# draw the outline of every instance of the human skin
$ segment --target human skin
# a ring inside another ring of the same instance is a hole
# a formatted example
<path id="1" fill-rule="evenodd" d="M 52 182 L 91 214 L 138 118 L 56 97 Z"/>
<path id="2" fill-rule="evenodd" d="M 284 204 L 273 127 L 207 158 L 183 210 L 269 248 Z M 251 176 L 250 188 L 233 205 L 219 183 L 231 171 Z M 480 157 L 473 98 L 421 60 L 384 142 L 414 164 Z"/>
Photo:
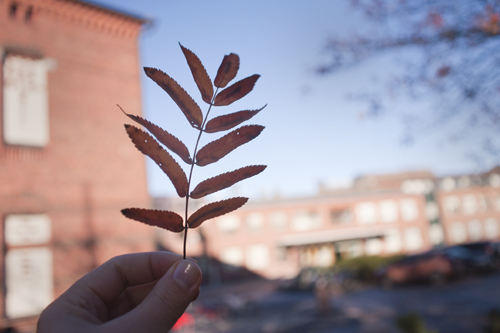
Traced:
<path id="1" fill-rule="evenodd" d="M 133 332 L 168 332 L 190 303 L 197 298 L 201 286 L 202 273 L 195 261 L 190 259 L 183 260 L 181 256 L 167 252 L 152 252 L 123 255 L 113 258 L 84 276 L 45 309 L 39 317 L 37 333 L 57 333 L 118 332 L 122 333 Z"/>

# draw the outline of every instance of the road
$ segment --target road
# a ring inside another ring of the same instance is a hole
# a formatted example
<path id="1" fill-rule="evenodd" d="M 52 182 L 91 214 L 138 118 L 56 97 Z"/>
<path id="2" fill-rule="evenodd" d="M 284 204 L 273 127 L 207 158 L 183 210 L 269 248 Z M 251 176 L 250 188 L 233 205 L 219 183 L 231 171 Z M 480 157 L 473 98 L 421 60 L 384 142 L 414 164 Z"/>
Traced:
<path id="1" fill-rule="evenodd" d="M 337 333 L 393 333 L 402 332 L 396 328 L 396 320 L 398 316 L 412 312 L 418 313 L 424 320 L 427 328 L 436 330 L 440 333 L 468 333 L 483 332 L 487 322 L 487 315 L 493 309 L 500 310 L 500 271 L 492 274 L 464 278 L 442 286 L 416 285 L 397 287 L 390 290 L 383 290 L 377 287 L 368 287 L 359 291 L 334 296 L 329 299 L 330 310 L 323 314 L 319 312 L 316 298 L 312 292 L 301 292 L 279 291 L 271 281 L 256 281 L 250 284 L 215 287 L 202 292 L 199 300 L 195 302 L 190 310 L 196 321 L 196 326 L 183 331 L 188 332 L 223 332 L 254 333 L 258 332 L 271 333 L 324 333 L 328 332 Z M 217 311 L 213 312 L 207 311 L 210 307 Z"/>

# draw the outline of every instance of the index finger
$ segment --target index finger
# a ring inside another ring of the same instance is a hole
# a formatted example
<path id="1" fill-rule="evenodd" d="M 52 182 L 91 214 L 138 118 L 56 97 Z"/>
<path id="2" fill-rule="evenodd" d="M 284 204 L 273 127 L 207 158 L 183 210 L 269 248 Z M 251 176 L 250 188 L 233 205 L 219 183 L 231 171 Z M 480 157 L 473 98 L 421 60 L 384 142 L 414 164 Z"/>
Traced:
<path id="1" fill-rule="evenodd" d="M 162 277 L 174 263 L 182 259 L 182 256 L 168 252 L 149 252 L 145 253 L 128 254 L 115 257 L 106 262 L 89 273 L 76 282 L 70 289 L 86 293 L 91 292 L 95 294 L 106 304 L 110 303 L 120 296 L 120 295 L 127 287 L 139 285 L 155 281 Z"/>

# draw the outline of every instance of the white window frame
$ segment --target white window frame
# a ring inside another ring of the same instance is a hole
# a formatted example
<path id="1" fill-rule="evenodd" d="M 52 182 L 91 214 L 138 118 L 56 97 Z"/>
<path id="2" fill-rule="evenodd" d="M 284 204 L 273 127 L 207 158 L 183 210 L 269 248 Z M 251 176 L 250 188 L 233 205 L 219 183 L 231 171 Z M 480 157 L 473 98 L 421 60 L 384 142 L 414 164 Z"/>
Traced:
<path id="1" fill-rule="evenodd" d="M 45 59 L 26 56 L 8 51 L 4 56 L 2 85 L 3 91 L 2 119 L 3 127 L 3 140 L 7 145 L 37 147 L 45 147 L 49 141 L 49 118 L 48 95 L 48 73 L 51 63 Z"/>
<path id="2" fill-rule="evenodd" d="M 8 319 L 15 319 L 35 316 L 41 313 L 43 309 L 53 301 L 53 287 L 52 252 L 49 246 L 51 235 L 50 218 L 44 214 L 12 214 L 6 216 L 4 239 L 7 250 L 5 254 L 5 284 L 6 288 L 5 303 L 5 313 Z"/>

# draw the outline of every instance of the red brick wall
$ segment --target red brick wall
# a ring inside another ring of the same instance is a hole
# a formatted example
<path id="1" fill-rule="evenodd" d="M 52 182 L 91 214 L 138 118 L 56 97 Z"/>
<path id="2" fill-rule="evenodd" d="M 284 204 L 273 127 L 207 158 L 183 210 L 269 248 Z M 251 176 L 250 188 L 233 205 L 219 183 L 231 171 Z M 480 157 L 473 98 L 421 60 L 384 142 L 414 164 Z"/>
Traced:
<path id="1" fill-rule="evenodd" d="M 451 245 L 482 240 L 498 241 L 500 237 L 498 233 L 496 235 L 488 234 L 485 223 L 487 219 L 494 219 L 497 225 L 497 230 L 500 229 L 499 221 L 500 217 L 500 206 L 498 205 L 500 194 L 499 188 L 494 188 L 487 186 L 482 187 L 474 186 L 463 188 L 459 188 L 449 191 L 444 191 L 439 193 L 438 198 L 440 205 L 440 209 L 442 213 L 441 218 L 445 233 L 446 244 Z M 454 223 L 460 223 L 465 229 L 465 240 L 458 242 L 452 236 Z M 481 236 L 480 239 L 474 239 L 470 233 L 468 226 L 468 222 L 476 220 L 481 227 L 480 232 Z M 448 211 L 445 205 L 445 199 L 451 196 L 455 197 L 458 202 L 457 212 L 452 212 Z M 473 212 L 467 212 L 464 208 L 464 200 L 466 196 L 470 196 L 476 201 L 477 205 Z"/>
<path id="2" fill-rule="evenodd" d="M 18 8 L 14 17 L 9 15 L 10 1 L 0 0 L 0 47 L 24 49 L 40 53 L 45 57 L 55 60 L 56 66 L 48 75 L 50 143 L 44 148 L 35 148 L 7 146 L 0 141 L 0 220 L 4 220 L 6 215 L 14 213 L 45 213 L 51 218 L 55 297 L 62 292 L 84 273 L 113 256 L 122 253 L 153 250 L 153 229 L 122 217 L 119 209 L 131 206 L 148 208 L 150 204 L 146 186 L 145 159 L 131 143 L 122 125 L 128 121 L 115 105 L 120 104 L 128 113 L 141 114 L 138 49 L 137 40 L 141 25 L 140 21 L 72 1 L 50 0 L 16 1 Z M 25 21 L 25 12 L 32 5 L 33 14 L 30 21 Z M 0 300 L 0 318 L 4 316 L 3 291 Z M 0 328 L 12 324 L 5 319 L 0 319 Z M 0 279 L 4 280 L 3 254 L 0 258 L 2 270 Z M 0 241 L 4 242 L 2 226 Z M 33 329 L 28 323 L 27 330 Z"/>

